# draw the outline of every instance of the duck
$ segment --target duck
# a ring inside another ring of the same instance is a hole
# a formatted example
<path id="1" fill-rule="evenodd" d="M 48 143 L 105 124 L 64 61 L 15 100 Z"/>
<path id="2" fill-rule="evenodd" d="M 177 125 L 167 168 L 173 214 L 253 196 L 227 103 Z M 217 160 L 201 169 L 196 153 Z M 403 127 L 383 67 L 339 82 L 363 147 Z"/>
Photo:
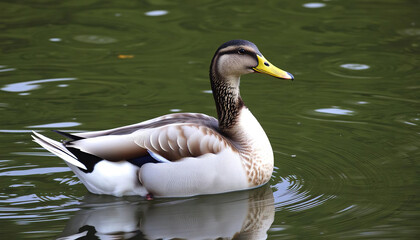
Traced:
<path id="1" fill-rule="evenodd" d="M 54 131 L 65 137 L 65 141 L 57 141 L 33 131 L 33 141 L 65 161 L 70 168 L 91 193 L 118 196 L 138 195 L 150 199 L 157 197 L 187 197 L 199 195 L 218 194 L 257 188 L 267 183 L 272 175 L 274 164 L 273 151 L 268 137 L 260 124 L 242 100 L 239 89 L 241 76 L 250 73 L 262 73 L 279 79 L 294 80 L 293 75 L 271 64 L 262 54 L 254 43 L 246 40 L 231 40 L 224 43 L 216 50 L 210 65 L 210 83 L 218 118 L 199 113 L 172 113 L 131 125 L 105 130 L 77 133 Z"/>

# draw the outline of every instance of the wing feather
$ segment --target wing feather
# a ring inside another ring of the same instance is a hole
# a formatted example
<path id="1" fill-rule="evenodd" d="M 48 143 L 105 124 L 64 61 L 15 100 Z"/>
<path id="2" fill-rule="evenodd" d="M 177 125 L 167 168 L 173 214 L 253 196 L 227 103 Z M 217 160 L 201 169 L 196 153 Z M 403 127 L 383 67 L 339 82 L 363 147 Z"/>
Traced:
<path id="1" fill-rule="evenodd" d="M 158 131 L 151 131 L 151 134 L 149 140 L 150 138 L 150 146 L 151 146 L 153 150 L 157 150 L 161 149 L 161 147 L 158 140 L 159 138 L 159 134 L 162 132 Z"/>
<path id="2" fill-rule="evenodd" d="M 140 130 L 147 129 L 156 128 L 168 125 L 180 123 L 192 123 L 205 126 L 212 128 L 218 128 L 218 121 L 213 117 L 204 114 L 196 113 L 174 113 L 158 117 L 142 122 L 135 124 L 130 125 L 117 128 L 99 131 L 79 133 L 71 134 L 78 137 L 87 138 L 92 138 L 107 135 L 127 135 L 135 132 Z"/>
<path id="3" fill-rule="evenodd" d="M 186 138 L 184 134 L 181 129 L 180 131 L 178 128 L 178 132 L 181 133 L 175 138 L 177 146 L 181 149 L 179 150 L 184 150 L 188 149 L 186 147 L 186 142 L 187 144 Z"/>
<path id="4" fill-rule="evenodd" d="M 237 151 L 228 140 L 215 130 L 208 127 L 195 124 L 175 124 L 145 131 L 139 132 L 133 137 L 136 144 L 143 148 L 148 148 L 149 146 L 153 146 L 153 151 L 171 161 L 176 161 L 183 158 L 190 157 L 198 157 L 210 153 L 216 154 L 217 153 L 224 149 L 229 148 L 234 151 Z M 159 132 L 158 139 L 156 132 Z"/>
<path id="5" fill-rule="evenodd" d="M 64 145 L 79 149 L 84 152 L 112 161 L 118 161 L 131 159 L 141 157 L 147 155 L 150 151 L 161 156 L 170 161 L 176 161 L 188 157 L 198 157 L 208 153 L 215 154 L 227 148 L 237 151 L 232 143 L 218 132 L 217 124 L 215 126 L 215 119 L 201 114 L 171 114 L 139 124 L 121 128 L 86 134 L 78 134 L 78 136 L 87 138 L 76 140 L 71 140 Z M 175 119 L 183 119 L 180 124 Z"/>
<path id="6" fill-rule="evenodd" d="M 168 136 L 167 132 L 163 132 L 159 134 L 158 141 L 160 146 L 165 152 L 169 152 L 170 150 L 169 142 L 168 140 L 167 142 Z"/>
<path id="7" fill-rule="evenodd" d="M 188 138 L 187 143 L 187 147 L 192 157 L 193 156 L 198 156 L 202 155 L 200 151 L 199 144 L 200 146 L 200 140 L 203 140 L 205 138 L 201 136 L 203 139 L 201 139 L 199 135 L 194 133 Z"/>
<path id="8" fill-rule="evenodd" d="M 113 135 L 109 136 L 103 136 L 92 138 L 88 138 L 70 142 L 65 144 L 66 147 L 71 147 L 79 149 L 84 152 L 100 157 L 107 160 L 113 161 L 117 161 L 130 159 L 135 158 L 141 156 L 147 155 L 147 149 L 139 147 L 133 140 L 130 135 Z"/>

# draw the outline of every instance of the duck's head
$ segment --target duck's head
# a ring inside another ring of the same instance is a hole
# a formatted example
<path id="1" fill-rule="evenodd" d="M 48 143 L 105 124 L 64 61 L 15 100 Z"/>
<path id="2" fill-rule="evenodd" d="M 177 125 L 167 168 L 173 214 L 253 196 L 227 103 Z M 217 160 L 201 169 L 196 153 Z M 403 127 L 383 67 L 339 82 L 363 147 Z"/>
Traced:
<path id="1" fill-rule="evenodd" d="M 236 122 L 244 104 L 240 96 L 239 89 L 240 76 L 254 72 L 266 74 L 282 79 L 288 79 L 293 80 L 293 75 L 276 67 L 267 60 L 264 57 L 258 49 L 256 45 L 251 42 L 244 40 L 231 40 L 221 45 L 217 50 L 213 58 L 210 68 L 210 73 L 211 85 L 218 115 L 219 127 L 225 133 L 231 131 L 229 130 Z"/>
<path id="2" fill-rule="evenodd" d="M 267 74 L 282 79 L 288 79 L 292 80 L 294 79 L 293 75 L 276 67 L 267 60 L 261 53 L 255 44 L 246 40 L 231 40 L 221 45 L 217 50 L 213 58 L 210 72 L 214 78 L 230 79 L 239 79 L 241 75 L 255 72 Z"/>

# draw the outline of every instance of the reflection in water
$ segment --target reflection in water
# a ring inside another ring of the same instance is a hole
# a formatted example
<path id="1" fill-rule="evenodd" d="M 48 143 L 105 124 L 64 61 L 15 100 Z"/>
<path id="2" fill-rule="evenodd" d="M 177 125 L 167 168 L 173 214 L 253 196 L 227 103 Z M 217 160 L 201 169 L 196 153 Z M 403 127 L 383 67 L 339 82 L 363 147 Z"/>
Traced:
<path id="1" fill-rule="evenodd" d="M 168 14 L 168 11 L 164 10 L 153 10 L 155 11 L 150 11 L 145 13 L 145 15 L 150 16 L 160 16 Z"/>
<path id="2" fill-rule="evenodd" d="M 78 35 L 74 37 L 73 38 L 73 39 L 81 42 L 95 44 L 108 44 L 113 43 L 118 41 L 117 39 L 107 36 L 89 35 Z"/>
<path id="3" fill-rule="evenodd" d="M 370 66 L 365 64 L 349 63 L 348 64 L 344 64 L 340 65 L 340 67 L 352 70 L 365 70 L 370 68 Z"/>
<path id="4" fill-rule="evenodd" d="M 38 84 L 50 82 L 65 81 L 76 80 L 76 78 L 55 78 L 53 79 L 46 79 L 38 80 L 23 82 L 15 83 L 6 85 L 5 87 L 1 88 L 1 90 L 8 92 L 24 92 L 34 90 L 40 87 L 40 85 Z"/>
<path id="5" fill-rule="evenodd" d="M 193 198 L 181 199 L 159 199 L 149 202 L 142 200 L 140 202 L 130 201 L 126 198 L 122 199 L 109 196 L 103 196 L 91 194 L 86 195 L 82 207 L 68 222 L 66 227 L 62 233 L 60 239 L 73 239 L 86 236 L 90 238 L 98 237 L 100 239 L 126 239 L 136 237 L 147 239 L 170 239 L 174 238 L 189 239 L 233 239 L 266 239 L 268 230 L 273 222 L 275 213 L 273 193 L 268 184 L 257 189 L 217 195 L 202 196 Z"/>
<path id="6" fill-rule="evenodd" d="M 81 125 L 80 123 L 76 122 L 60 122 L 58 123 L 51 123 L 47 124 L 37 125 L 28 126 L 27 128 L 62 128 L 73 127 Z"/>
<path id="7" fill-rule="evenodd" d="M 315 2 L 311 3 L 307 3 L 303 4 L 303 7 L 308 8 L 321 8 L 326 6 L 326 4 L 324 3 L 320 3 Z"/>
<path id="8" fill-rule="evenodd" d="M 321 113 L 331 114 L 338 115 L 352 115 L 354 112 L 350 110 L 342 109 L 336 107 L 334 108 L 327 108 L 317 109 L 314 111 Z"/>
<path id="9" fill-rule="evenodd" d="M 60 38 L 50 38 L 49 41 L 54 42 L 60 42 L 63 40 Z"/>
<path id="10" fill-rule="evenodd" d="M 15 71 L 17 69 L 15 68 L 5 68 L 5 66 L 0 66 L 0 73 L 3 72 Z"/>

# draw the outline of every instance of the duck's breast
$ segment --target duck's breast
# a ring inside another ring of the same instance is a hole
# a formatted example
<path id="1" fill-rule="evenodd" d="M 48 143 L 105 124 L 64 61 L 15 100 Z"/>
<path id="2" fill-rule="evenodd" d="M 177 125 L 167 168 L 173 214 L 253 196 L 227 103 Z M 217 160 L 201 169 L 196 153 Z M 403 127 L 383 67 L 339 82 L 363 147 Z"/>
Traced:
<path id="1" fill-rule="evenodd" d="M 188 157 L 179 161 L 171 163 L 151 164 L 145 164 L 141 169 L 139 173 L 139 177 L 145 188 L 151 193 L 156 196 L 166 197 L 189 196 L 204 194 L 213 194 L 245 189 L 250 187 L 246 173 L 238 153 L 231 149 L 226 149 L 216 154 L 210 153 L 197 157 Z"/>

